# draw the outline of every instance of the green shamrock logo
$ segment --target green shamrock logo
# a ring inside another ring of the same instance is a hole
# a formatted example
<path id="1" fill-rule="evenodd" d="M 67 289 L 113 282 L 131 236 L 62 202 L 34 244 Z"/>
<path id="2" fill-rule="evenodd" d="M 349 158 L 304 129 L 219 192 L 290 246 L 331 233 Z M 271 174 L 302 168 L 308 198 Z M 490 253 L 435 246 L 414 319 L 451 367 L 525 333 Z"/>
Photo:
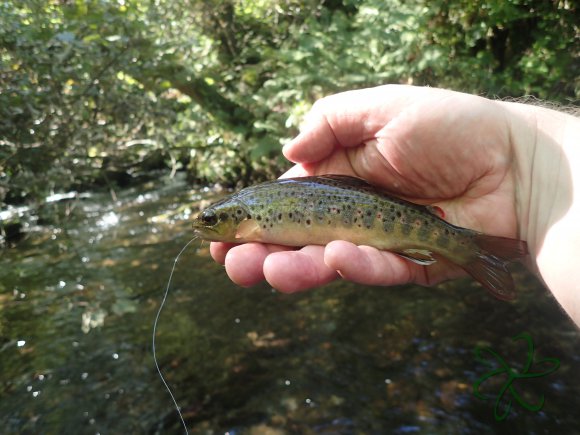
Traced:
<path id="1" fill-rule="evenodd" d="M 530 334 L 525 332 L 513 337 L 513 341 L 522 340 L 526 340 L 527 344 L 527 360 L 523 369 L 521 372 L 509 366 L 503 358 L 490 348 L 476 347 L 474 351 L 477 361 L 493 369 L 485 374 L 473 384 L 473 392 L 476 397 L 483 400 L 488 400 L 494 398 L 485 396 L 479 392 L 480 386 L 488 379 L 494 376 L 504 374 L 508 374 L 508 379 L 502 387 L 496 399 L 494 409 L 494 416 L 497 421 L 505 420 L 510 413 L 514 399 L 518 403 L 524 408 L 530 411 L 538 411 L 542 409 L 545 399 L 543 394 L 537 404 L 530 404 L 523 399 L 514 388 L 514 382 L 519 379 L 523 379 L 541 377 L 545 376 L 557 370 L 560 365 L 560 361 L 556 358 L 545 358 L 535 363 L 538 366 L 548 366 L 548 368 L 542 371 L 530 371 L 534 363 L 533 359 L 534 349 L 534 345 Z M 483 353 L 489 353 L 499 364 L 499 368 L 489 360 L 483 357 Z M 505 411 L 500 414 L 500 404 L 504 396 L 506 396 L 507 404 Z"/>

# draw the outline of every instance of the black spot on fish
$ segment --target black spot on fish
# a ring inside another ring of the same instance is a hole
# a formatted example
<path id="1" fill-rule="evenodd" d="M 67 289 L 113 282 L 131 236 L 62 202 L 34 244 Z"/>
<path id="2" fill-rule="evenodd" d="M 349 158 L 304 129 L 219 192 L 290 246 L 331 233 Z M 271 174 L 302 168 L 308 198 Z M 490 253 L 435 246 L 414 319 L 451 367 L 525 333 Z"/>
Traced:
<path id="1" fill-rule="evenodd" d="M 282 214 L 280 213 L 278 213 L 278 217 L 277 215 L 279 221 L 283 220 L 282 219 Z"/>
<path id="2" fill-rule="evenodd" d="M 402 213 L 399 211 L 396 212 L 397 217 L 400 217 L 398 218 L 402 217 Z"/>
<path id="3" fill-rule="evenodd" d="M 386 232 L 391 232 L 393 229 L 393 223 L 388 220 L 385 219 L 383 222 L 383 230 Z"/>
<path id="4" fill-rule="evenodd" d="M 289 211 L 288 216 L 291 220 L 293 216 L 293 214 L 294 213 L 290 212 Z"/>
<path id="5" fill-rule="evenodd" d="M 228 218 L 229 217 L 228 213 L 225 212 L 221 212 L 219 216 L 220 220 L 224 220 Z"/>
<path id="6" fill-rule="evenodd" d="M 261 221 L 262 217 L 259 215 L 257 215 L 256 218 L 258 221 Z"/>
<path id="7" fill-rule="evenodd" d="M 247 217 L 245 218 L 250 219 L 252 218 L 250 214 L 247 214 Z"/>
<path id="8" fill-rule="evenodd" d="M 307 225 L 310 225 L 311 224 L 311 220 L 309 219 L 307 219 L 306 222 Z"/>
<path id="9" fill-rule="evenodd" d="M 236 214 L 239 215 L 237 216 L 242 215 L 243 211 L 241 209 L 237 209 L 236 212 Z"/>

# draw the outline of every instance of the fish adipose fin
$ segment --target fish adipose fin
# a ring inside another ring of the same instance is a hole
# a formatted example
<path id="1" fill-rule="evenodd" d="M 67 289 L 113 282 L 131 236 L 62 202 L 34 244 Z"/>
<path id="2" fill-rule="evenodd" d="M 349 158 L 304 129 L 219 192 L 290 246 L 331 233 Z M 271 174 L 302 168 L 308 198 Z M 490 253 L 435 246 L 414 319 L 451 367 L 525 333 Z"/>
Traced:
<path id="1" fill-rule="evenodd" d="M 472 262 L 466 265 L 462 265 L 463 269 L 499 299 L 509 301 L 515 299 L 516 295 L 512 277 L 507 267 L 507 263 L 520 258 L 524 257 L 528 254 L 527 245 L 525 241 L 515 239 L 478 234 L 474 236 L 474 243 L 480 248 L 476 259 Z"/>

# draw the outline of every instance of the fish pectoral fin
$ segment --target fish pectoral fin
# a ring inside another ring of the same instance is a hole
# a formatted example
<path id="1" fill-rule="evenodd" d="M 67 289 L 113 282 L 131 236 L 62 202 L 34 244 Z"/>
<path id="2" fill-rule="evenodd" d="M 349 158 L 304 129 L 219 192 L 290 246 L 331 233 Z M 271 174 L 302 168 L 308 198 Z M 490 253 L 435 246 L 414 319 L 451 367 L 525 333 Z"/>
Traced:
<path id="1" fill-rule="evenodd" d="M 397 254 L 403 257 L 420 265 L 430 265 L 437 261 L 432 255 L 430 251 L 422 249 L 406 249 L 401 252 L 397 252 Z"/>
<path id="2" fill-rule="evenodd" d="M 247 219 L 240 223 L 236 231 L 235 238 L 240 241 L 244 240 L 247 241 L 257 241 L 260 231 L 260 225 L 253 219 Z"/>

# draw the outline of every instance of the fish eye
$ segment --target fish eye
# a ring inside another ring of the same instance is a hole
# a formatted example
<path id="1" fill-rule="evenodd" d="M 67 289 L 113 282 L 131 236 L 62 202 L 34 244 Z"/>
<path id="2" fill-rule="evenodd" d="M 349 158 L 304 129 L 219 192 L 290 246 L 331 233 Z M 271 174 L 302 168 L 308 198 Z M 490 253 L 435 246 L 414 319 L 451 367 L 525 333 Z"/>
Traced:
<path id="1" fill-rule="evenodd" d="M 212 226 L 216 224 L 218 219 L 217 216 L 213 210 L 207 210 L 203 211 L 200 217 L 201 220 L 204 225 Z"/>

